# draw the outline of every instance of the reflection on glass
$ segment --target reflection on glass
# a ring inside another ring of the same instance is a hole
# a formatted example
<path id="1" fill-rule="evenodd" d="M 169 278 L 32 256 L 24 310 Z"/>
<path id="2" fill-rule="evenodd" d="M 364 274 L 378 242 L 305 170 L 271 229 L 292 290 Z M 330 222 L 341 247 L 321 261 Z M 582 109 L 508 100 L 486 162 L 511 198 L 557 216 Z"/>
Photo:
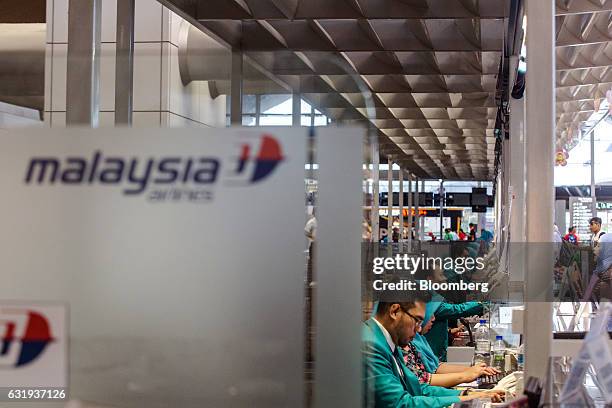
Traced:
<path id="1" fill-rule="evenodd" d="M 242 113 L 245 114 L 255 114 L 256 112 L 256 95 L 245 95 L 243 96 L 242 107 Z"/>
<path id="2" fill-rule="evenodd" d="M 292 115 L 261 115 L 259 122 L 260 126 L 292 126 Z"/>

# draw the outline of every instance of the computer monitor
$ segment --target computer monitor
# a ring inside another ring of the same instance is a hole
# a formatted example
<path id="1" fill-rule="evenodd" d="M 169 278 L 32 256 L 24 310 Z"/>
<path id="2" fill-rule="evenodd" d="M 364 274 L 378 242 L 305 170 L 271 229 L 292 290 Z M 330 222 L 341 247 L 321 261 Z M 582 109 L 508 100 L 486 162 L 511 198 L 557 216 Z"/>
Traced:
<path id="1" fill-rule="evenodd" d="M 486 188 L 474 188 L 472 189 L 471 198 L 471 205 L 474 206 L 484 206 L 486 207 L 489 203 L 489 201 Z"/>

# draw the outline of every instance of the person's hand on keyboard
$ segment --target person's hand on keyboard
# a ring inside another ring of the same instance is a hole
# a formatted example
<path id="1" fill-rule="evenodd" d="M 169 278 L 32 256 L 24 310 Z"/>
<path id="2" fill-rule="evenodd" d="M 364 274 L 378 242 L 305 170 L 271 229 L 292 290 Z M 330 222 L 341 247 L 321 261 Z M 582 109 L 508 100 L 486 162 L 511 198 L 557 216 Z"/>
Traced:
<path id="1" fill-rule="evenodd" d="M 471 382 L 484 375 L 486 375 L 485 373 L 487 368 L 486 364 L 482 363 L 470 367 L 468 370 L 465 371 L 466 375 L 466 382 Z"/>
<path id="2" fill-rule="evenodd" d="M 493 403 L 503 402 L 505 398 L 505 392 L 500 390 L 469 390 L 466 396 L 459 397 L 463 400 L 461 401 L 476 399 L 490 399 Z"/>
<path id="3" fill-rule="evenodd" d="M 493 367 L 488 366 L 487 367 L 485 363 L 479 363 L 486 366 L 485 367 L 484 374 L 487 375 L 495 375 L 500 373 L 502 372 L 498 369 Z"/>
<path id="4" fill-rule="evenodd" d="M 505 391 L 501 390 L 489 390 L 485 391 L 482 391 L 486 396 L 490 398 L 492 402 L 496 403 L 503 402 L 505 398 Z"/>
<path id="5" fill-rule="evenodd" d="M 495 375 L 500 373 L 500 370 L 497 369 L 486 365 L 485 363 L 479 363 L 475 365 L 473 367 L 479 367 L 479 371 L 481 372 L 480 376 L 489 375 Z"/>

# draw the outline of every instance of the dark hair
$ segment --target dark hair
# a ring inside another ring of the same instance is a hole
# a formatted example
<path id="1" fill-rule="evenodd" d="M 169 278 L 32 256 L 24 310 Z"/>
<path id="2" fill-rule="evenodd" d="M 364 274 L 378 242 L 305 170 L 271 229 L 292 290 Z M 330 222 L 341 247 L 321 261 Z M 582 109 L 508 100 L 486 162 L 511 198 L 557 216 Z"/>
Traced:
<path id="1" fill-rule="evenodd" d="M 570 226 L 568 230 L 568 232 L 570 232 L 576 228 L 575 226 Z"/>
<path id="2" fill-rule="evenodd" d="M 589 224 L 596 223 L 600 225 L 602 224 L 602 219 L 599 217 L 592 217 L 589 222 Z"/>
<path id="3" fill-rule="evenodd" d="M 420 291 L 410 291 L 407 295 L 403 295 L 406 299 L 403 301 L 389 302 L 379 301 L 377 306 L 376 315 L 381 316 L 387 313 L 393 304 L 398 304 L 405 310 L 413 308 L 417 302 L 421 302 L 426 303 L 431 300 L 431 296 L 428 292 Z"/>

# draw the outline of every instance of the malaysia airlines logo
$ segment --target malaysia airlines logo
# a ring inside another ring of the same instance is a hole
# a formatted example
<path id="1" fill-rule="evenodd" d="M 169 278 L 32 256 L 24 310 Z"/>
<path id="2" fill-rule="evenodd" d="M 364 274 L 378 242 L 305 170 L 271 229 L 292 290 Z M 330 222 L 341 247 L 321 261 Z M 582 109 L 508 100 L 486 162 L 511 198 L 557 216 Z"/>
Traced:
<path id="1" fill-rule="evenodd" d="M 204 156 L 169 156 L 140 158 L 136 157 L 122 157 L 115 155 L 107 155 L 98 149 L 89 157 L 72 156 L 63 158 L 55 157 L 32 157 L 27 166 L 24 182 L 28 185 L 79 185 L 116 186 L 121 188 L 124 195 L 129 196 L 144 195 L 149 201 L 156 202 L 186 201 L 193 202 L 205 202 L 213 199 L 214 187 L 220 183 L 230 185 L 241 185 L 259 183 L 270 177 L 279 163 L 285 160 L 281 146 L 277 139 L 267 133 L 254 140 L 241 141 L 236 155 L 232 157 Z"/>
<path id="2" fill-rule="evenodd" d="M 22 367 L 32 363 L 42 355 L 49 344 L 54 341 L 48 319 L 41 313 L 31 310 L 8 309 L 1 312 L 3 312 L 0 316 L 0 334 L 3 330 L 0 347 L 0 369 L 9 369 Z"/>
<path id="3" fill-rule="evenodd" d="M 254 169 L 251 176 L 248 181 L 254 183 L 262 180 L 269 176 L 278 164 L 283 160 L 281 148 L 276 139 L 269 135 L 263 135 L 261 141 L 257 155 L 251 159 L 251 144 L 242 144 L 241 149 L 241 154 L 238 163 L 237 174 L 243 174 L 250 160 L 254 162 Z"/>

